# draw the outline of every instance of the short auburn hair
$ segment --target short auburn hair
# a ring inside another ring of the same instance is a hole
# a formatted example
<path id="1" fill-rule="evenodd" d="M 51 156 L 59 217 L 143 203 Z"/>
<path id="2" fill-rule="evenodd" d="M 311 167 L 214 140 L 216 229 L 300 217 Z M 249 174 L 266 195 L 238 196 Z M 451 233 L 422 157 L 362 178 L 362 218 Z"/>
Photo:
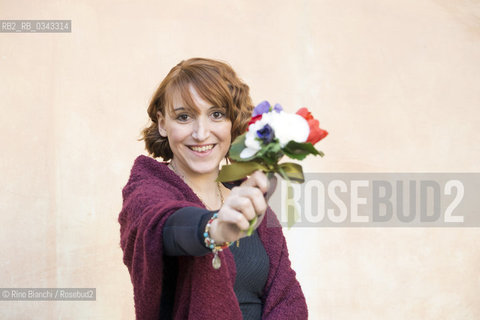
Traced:
<path id="1" fill-rule="evenodd" d="M 165 117 L 167 113 L 173 113 L 173 98 L 175 94 L 180 94 L 185 103 L 189 107 L 197 109 L 190 94 L 190 85 L 194 88 L 202 99 L 214 105 L 225 108 L 227 116 L 232 123 L 231 136 L 232 143 L 240 135 L 246 131 L 253 110 L 253 106 L 249 91 L 249 87 L 239 79 L 233 69 L 226 63 L 215 60 L 203 58 L 192 58 L 182 61 L 173 67 L 157 89 L 152 98 L 147 110 L 150 120 L 150 124 L 142 130 L 142 138 L 145 142 L 145 147 L 149 154 L 156 158 L 161 157 L 166 161 L 174 158 L 167 137 L 163 137 L 159 134 L 157 113 L 159 112 Z"/>

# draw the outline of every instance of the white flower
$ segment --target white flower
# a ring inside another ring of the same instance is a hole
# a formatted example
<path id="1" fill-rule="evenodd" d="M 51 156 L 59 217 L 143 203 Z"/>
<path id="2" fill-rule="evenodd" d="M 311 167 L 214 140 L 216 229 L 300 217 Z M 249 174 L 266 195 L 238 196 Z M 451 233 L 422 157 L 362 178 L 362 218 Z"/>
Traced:
<path id="1" fill-rule="evenodd" d="M 273 111 L 272 112 L 264 113 L 261 119 L 250 125 L 247 134 L 246 132 L 245 144 L 246 148 L 240 153 L 240 157 L 245 159 L 251 157 L 261 149 L 261 142 L 257 137 L 257 131 L 263 128 L 267 123 L 271 126 L 274 132 L 275 136 L 278 140 L 282 148 L 291 140 L 301 143 L 305 142 L 309 135 L 310 130 L 307 121 L 299 115 L 290 113 Z"/>
<path id="2" fill-rule="evenodd" d="M 241 151 L 240 156 L 242 158 L 248 158 L 252 156 L 258 151 L 261 149 L 261 145 L 259 140 L 255 139 L 257 130 L 252 131 L 251 127 L 255 124 L 252 124 L 250 128 L 249 126 L 249 131 L 247 132 L 245 140 L 245 144 L 246 148 Z"/>
<path id="3" fill-rule="evenodd" d="M 310 131 L 308 123 L 304 118 L 299 115 L 286 112 L 282 111 L 280 112 L 271 112 L 263 115 L 262 120 L 267 115 L 266 120 L 274 130 L 275 136 L 279 141 L 282 148 L 290 141 L 302 143 L 306 141 L 309 135 Z"/>

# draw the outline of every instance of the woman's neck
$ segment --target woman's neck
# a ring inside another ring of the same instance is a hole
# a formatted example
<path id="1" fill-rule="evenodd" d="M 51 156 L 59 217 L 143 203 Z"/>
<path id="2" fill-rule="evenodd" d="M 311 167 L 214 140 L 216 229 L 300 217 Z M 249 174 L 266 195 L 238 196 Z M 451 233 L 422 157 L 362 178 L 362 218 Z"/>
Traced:
<path id="1" fill-rule="evenodd" d="M 200 174 L 186 170 L 180 165 L 176 161 L 172 160 L 170 166 L 176 174 L 180 176 L 184 181 L 197 195 L 205 205 L 211 208 L 215 208 L 219 207 L 220 203 L 219 185 L 216 181 L 217 176 L 219 171 L 218 169 L 208 173 Z M 220 188 L 223 189 L 222 187 L 220 184 Z"/>

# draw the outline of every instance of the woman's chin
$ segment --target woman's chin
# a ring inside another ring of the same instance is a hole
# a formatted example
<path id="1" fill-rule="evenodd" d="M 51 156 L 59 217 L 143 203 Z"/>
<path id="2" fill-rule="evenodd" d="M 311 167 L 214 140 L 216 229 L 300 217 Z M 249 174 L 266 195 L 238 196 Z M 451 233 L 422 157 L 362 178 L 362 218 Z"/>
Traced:
<path id="1" fill-rule="evenodd" d="M 213 172 L 218 172 L 218 168 L 220 161 L 212 160 L 203 162 L 198 160 L 196 161 L 191 161 L 189 166 L 191 171 L 197 174 L 209 174 Z"/>

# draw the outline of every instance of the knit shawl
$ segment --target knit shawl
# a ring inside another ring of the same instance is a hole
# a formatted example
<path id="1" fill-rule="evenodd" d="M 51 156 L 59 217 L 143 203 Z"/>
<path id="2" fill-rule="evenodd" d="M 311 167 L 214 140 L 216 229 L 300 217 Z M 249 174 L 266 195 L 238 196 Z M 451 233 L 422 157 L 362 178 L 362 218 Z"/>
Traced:
<path id="1" fill-rule="evenodd" d="M 178 272 L 175 292 L 164 291 L 164 270 L 166 257 L 163 253 L 163 227 L 169 216 L 182 207 L 193 206 L 205 208 L 201 201 L 187 184 L 168 168 L 166 162 L 160 162 L 152 158 L 142 155 L 135 160 L 128 183 L 123 189 L 123 206 L 118 219 L 120 226 L 120 245 L 123 251 L 123 260 L 129 271 L 133 287 L 136 320 L 150 320 L 167 319 L 161 304 L 162 293 L 169 296 L 173 304 L 173 319 L 193 319 L 204 320 L 217 319 L 242 320 L 242 315 L 233 287 L 235 282 L 236 270 L 234 256 L 228 248 L 218 254 L 223 265 L 216 271 L 212 266 L 213 253 L 198 257 L 190 256 L 168 257 L 177 260 Z M 263 305 L 262 319 L 307 319 L 307 308 L 305 299 L 295 273 L 291 266 L 285 239 L 280 225 L 273 211 L 268 207 L 266 215 L 258 229 L 258 233 L 270 260 L 269 274 L 262 298 Z"/>

